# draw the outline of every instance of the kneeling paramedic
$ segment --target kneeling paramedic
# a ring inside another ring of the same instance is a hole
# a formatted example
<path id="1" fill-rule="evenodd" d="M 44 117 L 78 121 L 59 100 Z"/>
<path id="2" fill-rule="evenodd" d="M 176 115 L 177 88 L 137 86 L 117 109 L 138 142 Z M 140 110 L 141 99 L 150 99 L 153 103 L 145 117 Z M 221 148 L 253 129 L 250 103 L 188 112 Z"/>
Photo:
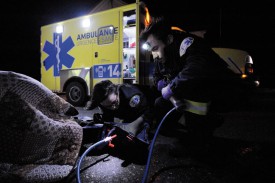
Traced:
<path id="1" fill-rule="evenodd" d="M 154 72 L 153 74 L 155 87 L 160 91 L 161 97 L 157 98 L 155 102 L 155 112 L 158 124 L 162 120 L 166 113 L 174 107 L 170 100 L 174 98 L 173 103 L 182 104 L 179 108 L 184 110 L 177 110 L 174 115 L 167 116 L 167 120 L 163 125 L 162 130 L 163 134 L 168 133 L 173 134 L 175 129 L 177 129 L 178 122 L 180 117 L 184 117 L 186 131 L 187 137 L 190 137 L 188 143 L 199 146 L 206 143 L 210 139 L 215 128 L 217 128 L 222 120 L 216 115 L 212 107 L 216 94 L 226 85 L 232 82 L 236 78 L 233 72 L 228 68 L 226 63 L 207 45 L 204 39 L 178 29 L 174 30 L 169 22 L 163 18 L 159 18 L 150 24 L 141 34 L 141 42 L 145 44 L 153 56 L 154 60 Z"/>
<path id="2" fill-rule="evenodd" d="M 124 143 L 126 149 L 128 144 L 136 144 L 135 141 L 148 147 L 149 143 L 148 133 L 154 116 L 152 108 L 149 103 L 146 97 L 139 87 L 135 85 L 129 84 L 115 84 L 108 80 L 103 80 L 95 85 L 93 91 L 90 101 L 88 101 L 85 108 L 88 110 L 96 109 L 94 108 L 98 107 L 102 110 L 102 120 L 105 122 L 114 122 L 116 117 L 118 119 L 123 123 L 117 122 L 114 123 L 114 126 L 109 133 L 109 135 L 116 133 L 118 136 L 111 142 L 116 146 L 120 146 Z"/>

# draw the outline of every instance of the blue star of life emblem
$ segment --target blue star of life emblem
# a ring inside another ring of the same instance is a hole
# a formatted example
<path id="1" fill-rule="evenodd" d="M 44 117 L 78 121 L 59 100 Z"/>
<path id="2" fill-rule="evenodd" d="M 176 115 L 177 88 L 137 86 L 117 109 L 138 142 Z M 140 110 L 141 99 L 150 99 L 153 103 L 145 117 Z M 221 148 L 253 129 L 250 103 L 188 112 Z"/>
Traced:
<path id="1" fill-rule="evenodd" d="M 68 54 L 68 51 L 72 49 L 74 46 L 74 44 L 72 38 L 69 36 L 63 43 L 62 40 L 62 34 L 56 33 L 54 33 L 53 38 L 53 44 L 47 41 L 46 41 L 44 46 L 43 51 L 48 54 L 48 56 L 43 62 L 43 64 L 46 70 L 51 69 L 49 68 L 54 67 L 53 70 L 54 71 L 53 75 L 56 76 L 60 76 L 60 69 L 61 71 L 63 65 L 67 67 L 67 68 L 71 68 L 75 58 Z"/>

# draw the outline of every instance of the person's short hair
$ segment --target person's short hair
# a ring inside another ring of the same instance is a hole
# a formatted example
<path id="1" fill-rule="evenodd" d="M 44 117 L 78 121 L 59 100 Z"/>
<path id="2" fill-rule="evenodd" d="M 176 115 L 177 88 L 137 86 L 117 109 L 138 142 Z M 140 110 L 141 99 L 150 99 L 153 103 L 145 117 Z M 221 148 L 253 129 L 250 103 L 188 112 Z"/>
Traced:
<path id="1" fill-rule="evenodd" d="M 140 35 L 140 41 L 144 43 L 145 42 L 146 42 L 149 36 L 152 35 L 153 35 L 158 39 L 166 43 L 167 37 L 171 32 L 171 28 L 172 26 L 171 24 L 166 18 L 162 17 L 157 17 L 159 18 L 154 18 L 150 25 L 143 30 Z"/>
<path id="2" fill-rule="evenodd" d="M 116 86 L 109 80 L 104 80 L 99 82 L 94 86 L 92 94 L 90 101 L 91 103 L 89 107 L 87 107 L 91 110 L 99 106 L 101 102 L 105 100 L 108 96 L 111 93 L 116 91 Z"/>

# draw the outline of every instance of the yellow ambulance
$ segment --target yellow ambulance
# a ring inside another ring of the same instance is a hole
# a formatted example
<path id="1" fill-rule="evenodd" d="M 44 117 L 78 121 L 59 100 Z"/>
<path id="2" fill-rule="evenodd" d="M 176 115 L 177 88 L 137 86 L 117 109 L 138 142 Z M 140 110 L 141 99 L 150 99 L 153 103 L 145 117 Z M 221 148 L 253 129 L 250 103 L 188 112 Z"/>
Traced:
<path id="1" fill-rule="evenodd" d="M 139 3 L 134 3 L 115 8 L 55 23 L 41 27 L 41 82 L 50 89 L 55 92 L 64 92 L 68 101 L 75 106 L 82 106 L 87 101 L 87 97 L 90 96 L 93 86 L 98 82 L 105 79 L 109 79 L 114 83 L 130 83 L 145 84 L 149 82 L 148 73 L 150 68 L 146 67 L 145 60 L 151 60 L 139 57 L 139 43 L 138 39 L 139 35 L 140 19 L 150 18 L 147 7 L 145 16 L 140 15 L 140 7 Z"/>
<path id="2" fill-rule="evenodd" d="M 65 93 L 67 101 L 76 106 L 83 106 L 91 94 L 94 85 L 98 82 L 102 80 L 108 79 L 117 84 L 126 83 L 134 83 L 142 85 L 150 85 L 152 81 L 153 62 L 150 58 L 150 53 L 140 48 L 139 41 L 139 35 L 141 26 L 149 23 L 151 18 L 148 10 L 141 1 L 106 10 L 67 20 L 47 25 L 41 27 L 41 82 L 54 92 L 61 93 Z M 241 50 L 237 50 L 221 48 L 213 48 L 229 65 L 236 73 L 244 77 L 253 75 L 253 61 L 247 52 Z"/>

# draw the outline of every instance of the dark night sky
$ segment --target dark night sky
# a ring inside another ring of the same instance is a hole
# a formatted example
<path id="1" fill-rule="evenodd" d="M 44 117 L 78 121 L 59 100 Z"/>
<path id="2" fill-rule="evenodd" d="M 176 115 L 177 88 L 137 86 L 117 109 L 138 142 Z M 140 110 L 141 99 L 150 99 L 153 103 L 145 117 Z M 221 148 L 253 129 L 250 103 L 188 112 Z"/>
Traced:
<path id="1" fill-rule="evenodd" d="M 167 1 L 159 0 L 146 0 L 152 14 L 157 16 L 162 15 L 169 16 L 178 25 L 188 31 L 198 29 L 207 29 L 206 39 L 214 46 L 221 46 L 237 48 L 247 50 L 253 56 L 256 70 L 262 81 L 262 83 L 268 87 L 275 87 L 275 72 L 272 71 L 275 67 L 275 58 L 274 54 L 275 42 L 275 12 L 271 1 L 270 3 L 258 2 L 254 5 L 250 3 L 245 6 L 239 6 L 238 1 L 223 2 L 223 4 L 216 4 L 205 1 L 182 1 L 171 0 Z M 40 80 L 40 26 L 87 14 L 100 0 L 60 0 L 52 1 L 48 0 L 34 1 L 35 0 L 19 1 L 11 0 L 6 3 L 5 7 L 6 11 L 1 11 L 2 28 L 1 29 L 2 34 L 1 49 L 2 49 L 0 70 L 11 70 L 23 73 Z M 133 0 L 128 1 L 135 2 Z"/>

